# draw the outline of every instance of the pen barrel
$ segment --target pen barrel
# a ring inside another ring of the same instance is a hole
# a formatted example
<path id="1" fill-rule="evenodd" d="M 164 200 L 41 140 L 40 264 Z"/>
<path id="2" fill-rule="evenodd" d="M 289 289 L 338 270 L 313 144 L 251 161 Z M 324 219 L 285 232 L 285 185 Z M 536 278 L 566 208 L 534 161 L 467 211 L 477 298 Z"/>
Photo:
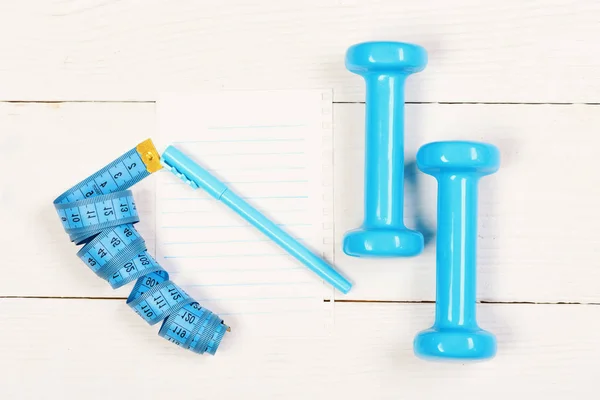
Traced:
<path id="1" fill-rule="evenodd" d="M 161 162 L 173 173 L 188 183 L 193 182 L 196 186 L 201 188 L 213 197 L 218 200 L 224 192 L 228 189 L 226 185 L 208 171 L 199 165 L 175 147 L 169 146 L 163 153 Z"/>
<path id="2" fill-rule="evenodd" d="M 220 200 L 236 212 L 244 219 L 301 262 L 320 277 L 343 293 L 347 293 L 351 287 L 351 283 L 340 274 L 330 265 L 324 260 L 318 257 L 307 248 L 273 222 L 266 217 L 244 200 L 231 191 L 226 191 L 221 195 Z"/>
<path id="3" fill-rule="evenodd" d="M 229 190 L 226 185 L 183 153 L 173 146 L 169 146 L 163 154 L 161 161 L 166 168 L 195 188 L 202 188 L 216 199 L 221 201 L 260 231 L 315 273 L 320 277 L 340 291 L 345 294 L 351 289 L 352 284 L 324 260 L 317 256 L 307 248 L 237 195 Z"/>

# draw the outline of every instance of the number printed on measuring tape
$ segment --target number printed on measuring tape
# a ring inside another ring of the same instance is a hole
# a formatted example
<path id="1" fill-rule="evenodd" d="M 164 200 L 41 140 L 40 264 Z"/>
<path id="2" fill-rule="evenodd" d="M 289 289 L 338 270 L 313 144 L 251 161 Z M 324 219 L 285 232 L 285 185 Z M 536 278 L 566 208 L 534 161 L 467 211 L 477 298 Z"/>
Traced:
<path id="1" fill-rule="evenodd" d="M 182 347 L 191 349 L 193 351 L 200 353 L 204 351 L 211 353 L 215 352 L 226 330 L 218 329 L 221 323 L 219 318 L 200 306 L 196 301 L 181 308 L 177 314 L 172 314 L 165 322 L 161 328 L 160 334 L 172 342 Z"/>
<path id="2" fill-rule="evenodd" d="M 163 320 L 166 316 L 178 311 L 180 308 L 193 301 L 188 294 L 171 281 L 169 280 L 166 271 L 161 271 L 148 275 L 138 281 L 134 287 L 127 301 L 128 304 L 143 318 L 151 325 Z"/>
<path id="3" fill-rule="evenodd" d="M 142 318 L 151 325 L 163 321 L 158 335 L 182 347 L 200 354 L 206 353 L 214 354 L 229 327 L 215 314 L 202 307 L 183 290 L 169 279 L 169 275 L 148 252 L 144 240 L 134 226 L 139 220 L 132 192 L 128 188 L 161 168 L 159 155 L 149 138 L 62 194 L 54 202 L 55 208 L 66 232 L 74 243 L 82 246 L 77 255 L 96 275 L 105 280 L 115 289 L 136 281 L 126 303 Z"/>

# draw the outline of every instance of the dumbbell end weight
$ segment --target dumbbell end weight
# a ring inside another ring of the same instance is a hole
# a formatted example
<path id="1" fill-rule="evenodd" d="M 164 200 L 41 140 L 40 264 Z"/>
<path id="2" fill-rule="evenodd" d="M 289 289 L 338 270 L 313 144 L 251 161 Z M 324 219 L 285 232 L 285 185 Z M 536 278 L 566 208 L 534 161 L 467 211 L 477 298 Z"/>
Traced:
<path id="1" fill-rule="evenodd" d="M 416 337 L 414 341 L 414 354 L 420 358 L 428 360 L 447 360 L 468 361 L 483 360 L 493 358 L 496 353 L 496 339 L 493 334 L 484 330 L 478 328 L 474 329 L 456 328 L 439 328 L 433 327 L 433 328 L 420 332 Z"/>
<path id="2" fill-rule="evenodd" d="M 364 227 L 347 232 L 344 238 L 343 247 L 343 251 L 348 255 L 356 257 L 377 257 L 381 258 L 390 257 L 407 257 L 419 255 L 423 250 L 424 242 L 423 234 L 406 228 L 400 229 L 376 228 L 366 229 Z"/>
<path id="3" fill-rule="evenodd" d="M 347 49 L 345 61 L 346 67 L 349 71 L 361 75 L 369 73 L 402 71 L 404 75 L 420 72 L 426 67 L 428 60 L 427 51 L 422 47 L 411 43 L 387 41 L 375 41 L 371 42 L 365 42 L 356 44 Z"/>
<path id="4" fill-rule="evenodd" d="M 500 155 L 498 150 L 495 146 L 486 143 L 467 141 L 444 141 L 428 143 L 420 148 L 417 155 L 417 163 L 420 170 L 425 173 L 436 177 L 442 173 L 448 173 L 460 175 L 463 174 L 471 175 L 477 178 L 494 173 L 499 169 L 500 161 Z"/>

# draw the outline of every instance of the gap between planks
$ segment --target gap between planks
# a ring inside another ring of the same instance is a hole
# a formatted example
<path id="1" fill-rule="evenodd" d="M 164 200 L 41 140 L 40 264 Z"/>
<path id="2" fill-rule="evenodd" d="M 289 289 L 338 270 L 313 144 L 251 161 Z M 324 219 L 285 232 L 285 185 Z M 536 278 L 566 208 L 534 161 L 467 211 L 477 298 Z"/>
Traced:
<path id="1" fill-rule="evenodd" d="M 125 297 L 96 297 L 74 296 L 16 296 L 0 296 L 0 299 L 37 299 L 44 300 L 48 299 L 69 300 L 115 300 L 122 301 L 128 299 Z M 594 302 L 544 302 L 522 301 L 483 301 L 477 301 L 478 304 L 490 304 L 513 305 L 574 305 L 595 306 L 599 306 L 600 303 Z M 435 301 L 431 300 L 357 300 L 345 299 L 343 300 L 334 300 L 333 303 L 365 303 L 388 304 L 435 304 Z M 323 302 L 328 303 L 333 302 L 329 299 L 324 299 Z"/>
<path id="2" fill-rule="evenodd" d="M 409 102 L 404 103 L 411 105 L 427 105 L 431 104 L 448 105 L 555 105 L 559 106 L 562 105 L 567 106 L 576 105 L 599 106 L 600 102 L 585 102 L 581 103 L 565 102 L 479 102 L 475 101 L 437 102 Z M 0 103 L 27 104 L 55 104 L 78 103 L 100 103 L 117 104 L 121 103 L 130 104 L 154 104 L 157 102 L 149 99 L 148 101 L 142 100 L 101 100 L 97 101 L 93 100 L 67 100 L 63 101 L 43 100 L 36 101 L 16 100 L 0 100 Z M 365 101 L 355 102 L 333 101 L 332 104 L 365 104 Z"/>
<path id="3" fill-rule="evenodd" d="M 523 301 L 488 301 L 482 300 L 477 302 L 477 304 L 486 304 L 515 305 L 585 305 L 598 306 L 600 303 L 590 302 L 589 303 L 583 302 L 545 302 Z M 335 303 L 366 303 L 389 304 L 435 304 L 435 301 L 431 300 L 413 300 L 415 301 L 407 300 L 339 300 L 334 300 Z M 331 302 L 331 300 L 325 299 L 324 302 Z"/>
<path id="4" fill-rule="evenodd" d="M 548 105 L 565 106 L 576 105 L 599 106 L 600 102 L 585 102 L 581 103 L 565 102 L 484 102 L 459 101 L 455 102 L 407 102 L 404 104 L 419 105 L 432 105 L 436 104 L 443 105 Z M 85 103 L 100 103 L 117 104 L 121 103 L 130 104 L 153 104 L 157 101 L 131 100 L 101 100 L 97 101 L 91 100 L 41 100 L 37 101 L 17 100 L 0 100 L 0 103 L 17 104 L 52 104 Z M 125 297 L 97 297 L 75 296 L 0 296 L 0 299 L 39 299 L 43 300 L 48 299 L 71 300 L 115 300 L 122 301 L 128 299 Z M 600 303 L 596 302 L 545 302 L 523 301 L 477 301 L 478 304 L 496 304 L 555 305 L 583 305 L 598 306 Z M 413 301 L 405 300 L 338 300 L 332 301 L 339 303 L 366 303 L 389 304 L 435 304 L 434 300 L 417 300 Z M 365 104 L 365 101 L 357 102 L 332 101 L 333 104 Z M 330 299 L 324 299 L 324 303 L 331 303 Z"/>

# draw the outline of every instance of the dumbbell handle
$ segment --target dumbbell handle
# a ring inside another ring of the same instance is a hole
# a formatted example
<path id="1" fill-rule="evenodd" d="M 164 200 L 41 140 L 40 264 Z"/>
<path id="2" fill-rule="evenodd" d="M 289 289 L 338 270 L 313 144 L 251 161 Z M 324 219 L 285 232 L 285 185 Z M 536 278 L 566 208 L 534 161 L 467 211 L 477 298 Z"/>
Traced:
<path id="1" fill-rule="evenodd" d="M 393 227 L 403 227 L 404 147 L 404 83 L 407 75 L 397 72 L 380 71 L 372 73 L 364 76 L 366 84 L 366 107 L 365 196 L 364 226 L 368 228 Z"/>
<path id="2" fill-rule="evenodd" d="M 446 328 L 459 326 L 469 328 L 477 328 L 476 313 L 476 265 L 478 182 L 479 178 L 476 174 L 446 171 L 436 176 L 438 183 L 438 220 L 436 268 L 436 325 L 440 328 Z"/>

